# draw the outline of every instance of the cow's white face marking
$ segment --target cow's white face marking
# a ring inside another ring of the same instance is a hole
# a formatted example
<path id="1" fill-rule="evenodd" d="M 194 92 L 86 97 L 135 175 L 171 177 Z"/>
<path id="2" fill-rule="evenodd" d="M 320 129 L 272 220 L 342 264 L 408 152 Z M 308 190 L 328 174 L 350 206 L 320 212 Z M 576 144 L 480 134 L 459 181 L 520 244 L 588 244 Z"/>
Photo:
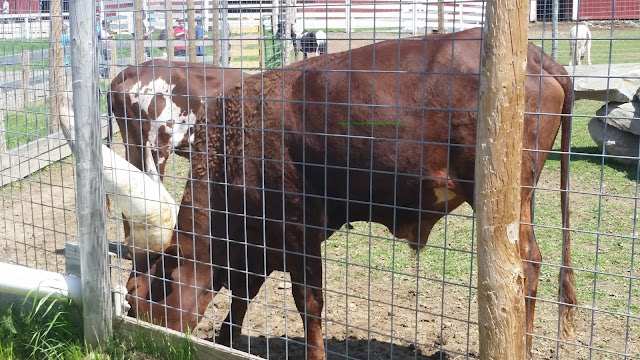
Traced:
<path id="1" fill-rule="evenodd" d="M 454 192 L 449 189 L 445 187 L 439 187 L 441 188 L 436 188 L 433 190 L 436 198 L 436 205 L 439 204 L 455 199 L 457 196 Z"/>
<path id="2" fill-rule="evenodd" d="M 168 84 L 163 78 L 159 77 L 144 85 L 140 82 L 133 85 L 130 90 L 130 98 L 132 104 L 139 103 L 140 109 L 148 114 L 151 106 L 155 106 L 153 101 L 154 97 L 163 97 L 165 101 L 165 105 L 161 112 L 151 124 L 148 136 L 148 139 L 152 146 L 167 147 L 171 152 L 182 143 L 189 128 L 195 124 L 196 116 L 192 108 L 187 114 L 187 109 L 183 109 L 174 102 L 171 95 L 176 84 Z M 170 136 L 167 144 L 158 144 L 158 138 L 161 126 L 163 132 L 169 134 Z"/>

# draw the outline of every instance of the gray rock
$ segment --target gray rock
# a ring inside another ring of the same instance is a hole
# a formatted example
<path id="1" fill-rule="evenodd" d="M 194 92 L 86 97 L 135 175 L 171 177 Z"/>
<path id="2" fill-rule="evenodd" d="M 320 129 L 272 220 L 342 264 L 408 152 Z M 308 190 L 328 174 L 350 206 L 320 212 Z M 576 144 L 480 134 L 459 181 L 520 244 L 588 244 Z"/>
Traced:
<path id="1" fill-rule="evenodd" d="M 638 157 L 638 149 L 640 145 L 640 136 L 624 131 L 622 131 L 613 126 L 606 126 L 606 140 L 605 137 L 605 125 L 599 118 L 592 118 L 588 125 L 588 129 L 591 136 L 601 150 L 604 146 L 606 154 L 614 156 L 611 159 L 620 163 L 631 164 L 636 164 L 638 160 L 636 159 L 619 158 L 615 156 L 621 156 Z"/>
<path id="2" fill-rule="evenodd" d="M 640 102 L 636 101 L 623 103 L 609 103 L 601 107 L 596 113 L 598 119 L 604 122 L 606 120 L 607 125 L 613 126 L 619 130 L 632 133 L 636 135 L 640 135 Z"/>
<path id="3" fill-rule="evenodd" d="M 626 66 L 620 65 L 595 65 L 587 66 L 583 65 L 576 67 L 564 67 L 568 70 L 569 75 L 573 77 L 575 93 L 575 99 L 585 99 L 623 103 L 633 101 L 635 96 L 640 96 L 640 65 L 635 64 Z"/>
<path id="4" fill-rule="evenodd" d="M 628 102 L 633 100 L 640 87 L 640 79 L 618 78 L 610 78 L 602 77 L 588 78 L 576 78 L 574 82 L 575 96 L 576 99 L 586 99 L 602 101 L 619 102 Z M 635 75 L 640 77 L 640 74 Z"/>

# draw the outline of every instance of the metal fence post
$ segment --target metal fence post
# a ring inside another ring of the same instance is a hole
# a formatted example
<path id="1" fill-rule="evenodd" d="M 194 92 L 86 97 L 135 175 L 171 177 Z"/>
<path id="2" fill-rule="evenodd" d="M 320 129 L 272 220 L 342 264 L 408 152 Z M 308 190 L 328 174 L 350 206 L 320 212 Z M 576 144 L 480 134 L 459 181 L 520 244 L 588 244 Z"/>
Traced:
<path id="1" fill-rule="evenodd" d="M 97 36 L 95 22 L 95 1 L 70 1 L 70 13 L 73 90 L 73 106 L 75 114 L 75 131 L 76 147 L 84 151 L 76 151 L 76 160 L 78 235 L 80 249 L 83 299 L 84 334 L 86 343 L 92 347 L 105 346 L 112 335 L 112 311 L 109 280 L 108 247 L 106 239 L 105 216 L 105 194 L 102 177 L 102 162 L 95 159 L 102 159 L 101 144 L 101 130 L 99 114 L 99 100 L 97 52 Z"/>
<path id="2" fill-rule="evenodd" d="M 519 245 L 523 121 L 524 117 L 528 22 L 528 0 L 491 0 L 487 2 L 486 25 L 484 29 L 476 147 L 475 190 L 476 197 L 478 252 L 478 316 L 481 359 L 525 359 L 525 322 L 524 277 Z"/>

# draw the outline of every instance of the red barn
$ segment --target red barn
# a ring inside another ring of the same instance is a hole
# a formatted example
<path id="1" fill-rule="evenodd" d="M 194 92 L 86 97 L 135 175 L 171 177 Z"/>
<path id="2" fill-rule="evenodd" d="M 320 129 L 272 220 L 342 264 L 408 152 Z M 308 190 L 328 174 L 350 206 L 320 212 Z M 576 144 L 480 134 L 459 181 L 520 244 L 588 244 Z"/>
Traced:
<path id="1" fill-rule="evenodd" d="M 40 0 L 9 0 L 9 8 L 11 14 L 37 14 L 41 12 L 40 5 Z"/>
<path id="2" fill-rule="evenodd" d="M 574 0 L 572 1 L 579 4 L 573 5 L 573 19 L 586 20 L 609 20 L 614 19 L 618 20 L 627 19 L 640 19 L 640 1 L 636 0 Z"/>
<path id="3" fill-rule="evenodd" d="M 640 19 L 640 0 L 559 0 L 559 20 L 617 20 Z M 552 11 L 552 0 L 537 0 L 537 19 L 543 21 L 551 21 Z"/>

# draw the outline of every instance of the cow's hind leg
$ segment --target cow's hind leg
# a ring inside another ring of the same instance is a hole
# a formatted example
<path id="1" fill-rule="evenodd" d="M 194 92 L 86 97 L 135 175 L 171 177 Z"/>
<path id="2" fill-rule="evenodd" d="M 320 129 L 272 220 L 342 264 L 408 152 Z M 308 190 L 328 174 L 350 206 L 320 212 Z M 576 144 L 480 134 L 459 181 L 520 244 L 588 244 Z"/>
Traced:
<path id="1" fill-rule="evenodd" d="M 229 313 L 223 323 L 218 334 L 217 343 L 227 346 L 231 346 L 232 339 L 239 336 L 241 331 L 241 327 L 248 308 L 249 301 L 255 297 L 267 277 L 263 275 L 248 275 L 248 284 L 244 273 L 236 272 L 232 278 L 230 286 L 233 288 L 232 293 L 232 301 Z"/>
<path id="2" fill-rule="evenodd" d="M 306 351 L 308 360 L 324 359 L 324 344 L 322 328 L 322 317 L 323 301 L 322 280 L 323 276 L 322 269 L 320 241 L 316 241 L 315 237 L 307 235 L 306 256 L 301 256 L 293 255 L 291 264 L 289 268 L 292 282 L 292 291 L 295 303 L 303 322 L 307 347 Z"/>
<path id="3" fill-rule="evenodd" d="M 524 225 L 532 223 L 531 200 L 532 194 L 528 194 L 529 201 L 523 201 L 523 205 L 521 211 L 521 222 L 519 235 L 520 237 L 520 254 L 523 261 L 523 268 L 525 280 L 524 289 L 526 298 L 525 302 L 527 318 L 527 334 L 526 339 L 528 356 L 531 357 L 533 327 L 538 284 L 541 267 L 541 254 L 531 225 Z M 522 198 L 525 199 L 524 193 Z"/>

